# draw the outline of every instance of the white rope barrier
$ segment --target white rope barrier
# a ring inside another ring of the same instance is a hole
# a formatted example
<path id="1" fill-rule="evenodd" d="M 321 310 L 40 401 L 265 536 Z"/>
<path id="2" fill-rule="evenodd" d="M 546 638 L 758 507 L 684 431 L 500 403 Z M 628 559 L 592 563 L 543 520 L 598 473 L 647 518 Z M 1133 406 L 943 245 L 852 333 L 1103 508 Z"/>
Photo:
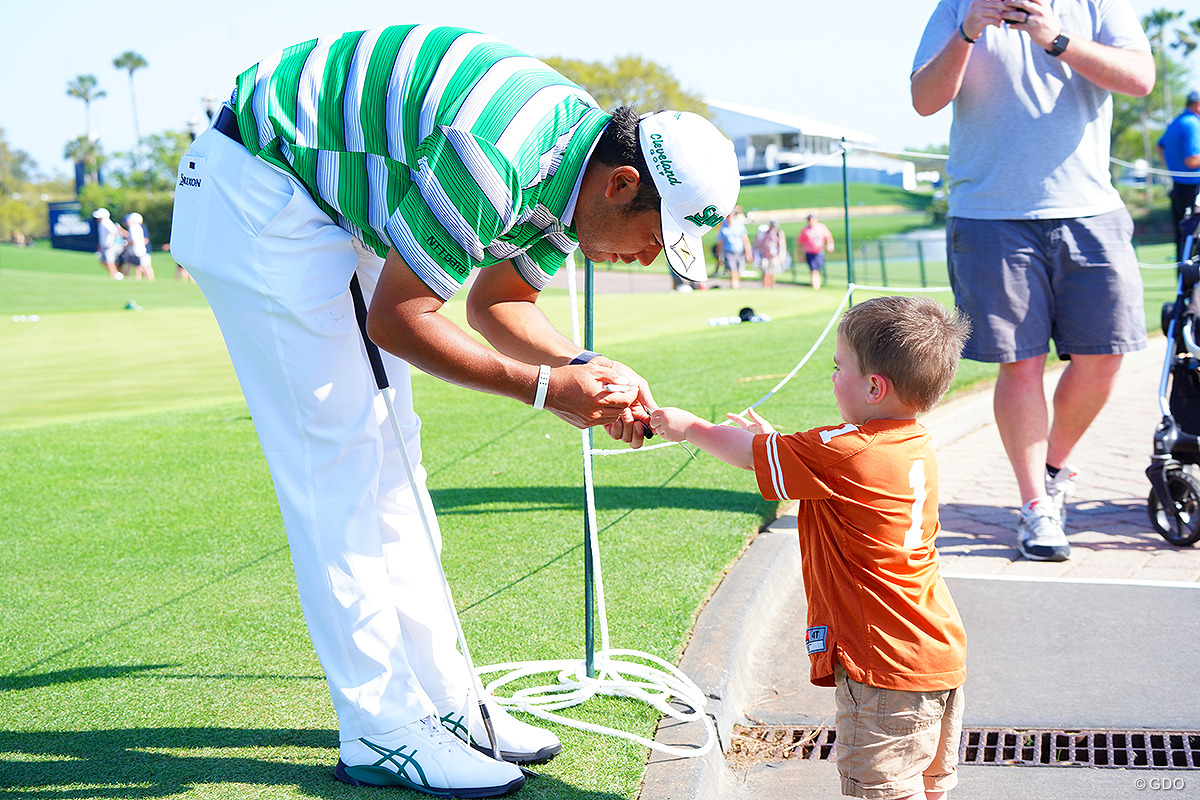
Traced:
<path id="1" fill-rule="evenodd" d="M 742 181 L 775 176 L 801 170 L 843 153 L 862 152 L 909 158 L 945 161 L 949 158 L 948 154 L 879 147 L 860 143 L 845 142 L 839 149 L 826 156 L 819 156 L 806 163 L 774 171 L 742 176 Z M 1196 173 L 1175 171 L 1138 164 L 1110 156 L 1108 163 L 1146 174 L 1167 177 L 1193 177 Z"/>
<path id="2" fill-rule="evenodd" d="M 845 148 L 839 147 L 838 149 L 828 154 L 820 155 L 806 162 L 775 170 L 751 175 L 740 176 L 740 180 L 743 182 L 750 180 L 772 177 L 799 171 L 835 158 L 846 152 Z"/>
<path id="3" fill-rule="evenodd" d="M 610 644 L 595 511 L 594 487 L 592 476 L 589 431 L 582 432 L 585 498 L 589 549 L 592 557 L 594 587 L 601 646 L 592 659 L 592 677 L 588 677 L 586 660 L 563 659 L 500 663 L 477 668 L 477 674 L 506 673 L 488 683 L 484 690 L 501 706 L 523 711 L 539 718 L 582 730 L 631 740 L 655 750 L 679 757 L 701 757 L 710 752 L 716 741 L 715 723 L 705 712 L 707 699 L 703 691 L 680 670 L 657 656 L 634 650 L 612 649 Z M 667 745 L 630 732 L 573 718 L 554 712 L 583 703 L 598 695 L 632 698 L 653 706 L 661 714 L 682 722 L 701 721 L 704 729 L 703 743 L 693 747 Z M 574 342 L 580 343 L 574 257 L 566 263 Z M 497 690 L 516 681 L 547 673 L 556 674 L 558 682 L 519 689 L 509 696 L 496 695 Z"/>

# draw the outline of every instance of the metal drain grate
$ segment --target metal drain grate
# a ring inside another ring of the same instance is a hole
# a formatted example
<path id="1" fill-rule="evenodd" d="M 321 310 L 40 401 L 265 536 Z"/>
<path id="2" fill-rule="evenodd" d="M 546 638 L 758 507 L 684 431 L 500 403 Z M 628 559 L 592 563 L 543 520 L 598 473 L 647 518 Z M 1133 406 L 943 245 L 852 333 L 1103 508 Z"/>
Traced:
<path id="1" fill-rule="evenodd" d="M 1153 769 L 1200 769 L 1200 733 L 1179 731 L 1065 730 L 1039 729 L 1025 730 L 1003 729 L 965 729 L 960 750 L 960 763 L 973 764 L 1080 766 Z"/>
<path id="2" fill-rule="evenodd" d="M 1200 768 L 1200 732 L 1162 731 L 964 728 L 960 747 L 960 763 L 978 765 L 1065 766 L 1183 770 Z M 830 727 L 738 727 L 729 756 L 735 761 L 756 762 L 796 759 L 809 760 L 835 760 L 836 731 Z"/>

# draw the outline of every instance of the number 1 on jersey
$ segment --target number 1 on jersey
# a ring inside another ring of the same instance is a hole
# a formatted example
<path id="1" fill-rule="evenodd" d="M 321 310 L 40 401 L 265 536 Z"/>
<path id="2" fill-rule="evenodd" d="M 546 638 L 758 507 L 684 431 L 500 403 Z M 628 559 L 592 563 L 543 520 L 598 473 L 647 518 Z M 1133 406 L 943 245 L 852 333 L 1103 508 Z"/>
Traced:
<path id="1" fill-rule="evenodd" d="M 923 518 L 923 508 L 927 497 L 924 459 L 918 459 L 913 462 L 909 472 L 909 483 L 914 492 L 914 498 L 911 515 L 911 525 L 905 534 L 904 549 L 914 550 L 922 546 L 923 536 L 922 524 Z"/>

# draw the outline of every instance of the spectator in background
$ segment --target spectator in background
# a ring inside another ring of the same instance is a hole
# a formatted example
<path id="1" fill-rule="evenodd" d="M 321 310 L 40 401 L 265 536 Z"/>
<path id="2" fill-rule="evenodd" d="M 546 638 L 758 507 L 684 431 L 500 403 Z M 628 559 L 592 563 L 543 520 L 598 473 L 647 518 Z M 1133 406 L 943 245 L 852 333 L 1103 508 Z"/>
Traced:
<path id="1" fill-rule="evenodd" d="M 810 213 L 807 217 L 807 226 L 803 228 L 798 236 L 798 251 L 804 253 L 810 270 L 812 288 L 816 290 L 820 289 L 824 272 L 824 256 L 826 252 L 834 252 L 834 241 L 829 228 L 818 220 L 814 213 Z"/>
<path id="2" fill-rule="evenodd" d="M 1200 186 L 1200 92 L 1193 90 L 1187 95 L 1185 110 L 1169 124 L 1157 143 L 1158 148 L 1166 166 L 1172 173 L 1172 188 L 1170 194 L 1177 260 L 1182 261 L 1184 257 L 1183 248 L 1184 239 L 1179 226 L 1186 211 L 1194 206 Z"/>
<path id="3" fill-rule="evenodd" d="M 755 251 L 756 259 L 762 272 L 763 289 L 774 289 L 776 277 L 783 269 L 787 250 L 786 238 L 777 220 L 771 219 L 765 229 L 760 231 L 755 243 Z"/>
<path id="4" fill-rule="evenodd" d="M 729 273 L 732 289 L 739 289 L 741 275 L 752 252 L 752 246 L 744 222 L 744 216 L 740 206 L 735 206 L 733 212 L 726 217 L 717 229 L 716 251 L 719 264 Z"/>
<path id="5" fill-rule="evenodd" d="M 1109 397 L 1123 354 L 1147 346 L 1141 278 L 1132 244 L 1133 222 L 1109 177 L 1112 92 L 1145 97 L 1155 85 L 1155 67 L 1148 40 L 1128 0 L 941 0 L 931 15 L 914 59 L 911 86 L 914 110 L 926 117 L 953 103 L 948 163 L 947 259 L 955 300 L 974 326 L 963 357 L 1000 364 L 993 398 L 997 428 L 1014 471 L 1021 503 L 1017 526 L 1017 550 L 1029 560 L 1063 561 L 1071 550 L 1064 531 L 1065 505 L 1079 473 L 1066 460 Z M 1042 382 L 1051 338 L 1068 365 L 1054 390 L 1052 419 Z"/>
<path id="6" fill-rule="evenodd" d="M 118 262 L 122 249 L 122 241 L 127 235 L 127 231 L 112 221 L 110 212 L 104 207 L 95 210 L 92 215 L 96 222 L 98 237 L 98 254 L 104 267 L 112 278 L 116 280 L 121 280 L 125 277 L 118 269 Z"/>
<path id="7" fill-rule="evenodd" d="M 144 278 L 149 281 L 153 281 L 155 277 L 149 253 L 149 239 L 146 233 L 140 213 L 134 212 L 126 216 L 125 220 L 129 241 L 125 249 L 125 258 L 134 265 L 134 276 L 137 281 Z"/>

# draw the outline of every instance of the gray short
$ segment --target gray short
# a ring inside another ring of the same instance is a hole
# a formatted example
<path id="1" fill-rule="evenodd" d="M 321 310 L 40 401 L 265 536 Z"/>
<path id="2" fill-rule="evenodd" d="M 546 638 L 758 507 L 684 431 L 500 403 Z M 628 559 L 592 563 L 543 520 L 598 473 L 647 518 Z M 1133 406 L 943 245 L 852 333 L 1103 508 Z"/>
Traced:
<path id="1" fill-rule="evenodd" d="M 722 265 L 728 272 L 740 275 L 744 273 L 747 261 L 745 252 L 733 253 L 735 252 L 724 251 L 722 255 Z"/>
<path id="2" fill-rule="evenodd" d="M 1127 353 L 1147 347 L 1142 281 L 1131 242 L 1133 223 L 1126 209 L 1084 218 L 1048 220 L 984 220 L 950 217 L 947 222 L 947 254 L 951 284 L 957 304 L 974 326 L 963 356 L 977 361 L 1008 363 L 1046 354 L 1052 339 L 1060 356 Z"/>

